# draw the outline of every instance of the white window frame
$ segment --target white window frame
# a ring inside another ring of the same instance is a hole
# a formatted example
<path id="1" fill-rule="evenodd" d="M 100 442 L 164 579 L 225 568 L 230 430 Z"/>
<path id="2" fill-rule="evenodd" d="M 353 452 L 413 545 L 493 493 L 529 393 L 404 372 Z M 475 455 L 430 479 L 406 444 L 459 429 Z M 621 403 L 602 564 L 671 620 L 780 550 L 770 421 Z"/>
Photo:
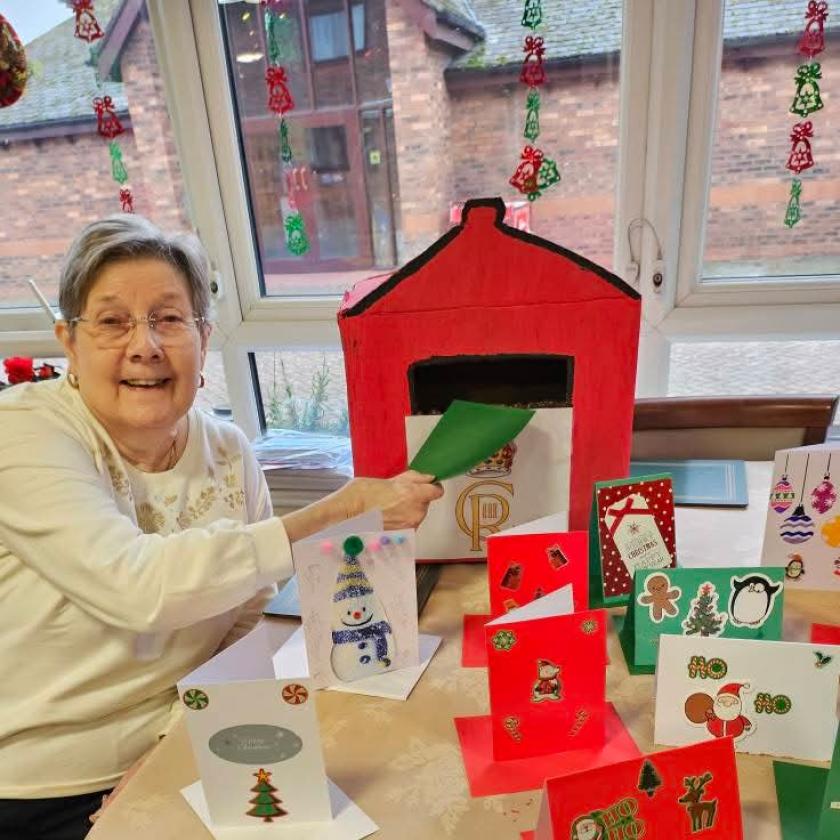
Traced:
<path id="1" fill-rule="evenodd" d="M 614 256 L 616 271 L 643 293 L 643 319 L 637 391 L 641 396 L 667 393 L 670 346 L 675 341 L 816 338 L 837 338 L 840 321 L 840 283 L 827 280 L 699 284 L 721 55 L 723 0 L 625 0 L 621 69 L 621 103 Z M 212 258 L 221 291 L 216 300 L 217 319 L 210 349 L 221 351 L 234 418 L 251 437 L 260 431 L 249 353 L 293 349 L 341 350 L 336 318 L 340 297 L 260 297 L 258 269 L 217 0 L 147 0 L 168 102 L 177 104 L 170 112 L 192 219 Z M 0 353 L 46 356 L 61 355 L 43 312 L 34 308 L 0 314 Z M 649 221 L 636 235 L 631 255 L 626 231 L 635 218 Z M 657 288 L 652 279 L 660 271 L 665 281 Z"/>

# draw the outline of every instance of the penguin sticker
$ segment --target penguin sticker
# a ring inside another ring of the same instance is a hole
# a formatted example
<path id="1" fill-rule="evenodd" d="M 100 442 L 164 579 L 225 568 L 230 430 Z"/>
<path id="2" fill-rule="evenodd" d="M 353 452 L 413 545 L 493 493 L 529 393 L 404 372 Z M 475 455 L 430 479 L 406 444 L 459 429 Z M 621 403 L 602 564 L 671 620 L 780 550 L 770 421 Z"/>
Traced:
<path id="1" fill-rule="evenodd" d="M 729 603 L 729 611 L 730 621 L 736 625 L 756 628 L 762 626 L 772 611 L 776 595 L 783 588 L 781 583 L 775 584 L 763 574 L 751 574 L 742 578 L 732 577 L 731 584 L 732 590 Z"/>

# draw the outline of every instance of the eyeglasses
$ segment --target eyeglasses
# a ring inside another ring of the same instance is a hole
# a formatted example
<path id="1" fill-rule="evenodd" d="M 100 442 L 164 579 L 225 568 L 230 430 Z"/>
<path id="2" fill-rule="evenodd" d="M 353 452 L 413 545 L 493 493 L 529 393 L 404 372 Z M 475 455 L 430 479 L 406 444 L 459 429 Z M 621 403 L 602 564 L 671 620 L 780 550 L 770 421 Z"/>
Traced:
<path id="1" fill-rule="evenodd" d="M 136 318 L 126 315 L 105 315 L 92 319 L 79 316 L 69 320 L 70 324 L 84 324 L 88 332 L 101 347 L 118 347 L 127 344 L 135 328 L 141 323 L 146 323 L 160 345 L 175 345 L 187 343 L 194 336 L 196 325 L 206 323 L 206 318 L 199 316 L 186 317 L 180 314 L 170 313 L 152 313 L 148 316 Z"/>

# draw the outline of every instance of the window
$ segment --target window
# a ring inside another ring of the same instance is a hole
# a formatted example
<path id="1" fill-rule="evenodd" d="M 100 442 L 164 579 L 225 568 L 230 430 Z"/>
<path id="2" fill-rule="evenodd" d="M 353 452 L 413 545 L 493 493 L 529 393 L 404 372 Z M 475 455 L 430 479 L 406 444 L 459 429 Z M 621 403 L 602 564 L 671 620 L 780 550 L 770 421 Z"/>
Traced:
<path id="1" fill-rule="evenodd" d="M 347 56 L 349 40 L 346 17 L 342 9 L 324 13 L 312 13 L 309 18 L 310 40 L 312 47 L 312 59 L 316 62 L 326 61 Z M 365 49 L 365 24 L 364 3 L 358 3 L 351 7 L 353 41 L 355 51 L 359 52 Z"/>

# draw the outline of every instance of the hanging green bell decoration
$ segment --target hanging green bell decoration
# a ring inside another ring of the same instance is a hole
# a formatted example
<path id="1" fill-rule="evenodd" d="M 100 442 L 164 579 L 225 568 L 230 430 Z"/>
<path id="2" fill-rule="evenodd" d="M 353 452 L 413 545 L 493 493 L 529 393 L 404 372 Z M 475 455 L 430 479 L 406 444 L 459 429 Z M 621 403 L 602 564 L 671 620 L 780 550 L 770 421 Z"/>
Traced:
<path id="1" fill-rule="evenodd" d="M 534 30 L 542 23 L 542 0 L 525 0 L 524 10 L 521 25 Z"/>
<path id="2" fill-rule="evenodd" d="M 792 181 L 789 201 L 787 205 L 784 221 L 785 226 L 791 228 L 801 219 L 800 204 L 800 200 L 802 185 L 800 179 L 793 179 Z"/>
<path id="3" fill-rule="evenodd" d="M 796 90 L 790 112 L 805 117 L 825 107 L 821 98 L 818 82 L 821 78 L 821 66 L 817 61 L 810 64 L 805 63 L 798 67 L 795 78 Z"/>
<path id="4" fill-rule="evenodd" d="M 109 144 L 109 153 L 111 161 L 111 168 L 113 180 L 121 185 L 128 181 L 128 174 L 123 162 L 122 156 L 122 152 L 116 140 L 112 140 Z"/>
<path id="5" fill-rule="evenodd" d="M 528 94 L 526 102 L 526 115 L 525 128 L 523 134 L 525 138 L 532 142 L 539 136 L 540 130 L 539 120 L 540 102 L 539 92 L 533 88 Z"/>
<path id="6" fill-rule="evenodd" d="M 562 179 L 556 163 L 552 159 L 544 158 L 540 167 L 538 174 L 537 184 L 540 192 L 545 190 Z"/>
<path id="7" fill-rule="evenodd" d="M 299 213 L 292 213 L 286 217 L 284 224 L 286 235 L 286 244 L 289 252 L 297 256 L 305 254 L 310 248 L 310 244 L 306 234 L 303 218 Z"/>

